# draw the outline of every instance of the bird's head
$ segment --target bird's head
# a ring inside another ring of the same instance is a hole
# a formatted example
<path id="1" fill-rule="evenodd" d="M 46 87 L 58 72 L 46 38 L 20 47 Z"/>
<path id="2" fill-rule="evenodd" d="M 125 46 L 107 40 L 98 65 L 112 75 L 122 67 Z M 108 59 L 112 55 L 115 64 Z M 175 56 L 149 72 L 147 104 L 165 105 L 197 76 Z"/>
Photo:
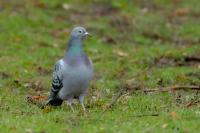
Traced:
<path id="1" fill-rule="evenodd" d="M 89 35 L 89 34 L 84 27 L 76 27 L 72 30 L 71 35 L 72 37 L 77 38 L 82 40 L 83 39 Z"/>

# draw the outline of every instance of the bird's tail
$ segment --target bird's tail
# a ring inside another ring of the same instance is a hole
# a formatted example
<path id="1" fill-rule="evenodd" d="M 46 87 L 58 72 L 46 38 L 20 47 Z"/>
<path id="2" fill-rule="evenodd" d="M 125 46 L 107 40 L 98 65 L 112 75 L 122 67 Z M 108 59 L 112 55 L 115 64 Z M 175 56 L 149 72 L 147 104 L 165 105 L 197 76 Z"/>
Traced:
<path id="1" fill-rule="evenodd" d="M 59 98 L 58 99 L 57 93 L 56 93 L 52 91 L 51 90 L 50 96 L 49 96 L 47 101 L 45 105 L 58 106 L 60 106 L 62 104 L 63 100 Z"/>
<path id="2" fill-rule="evenodd" d="M 47 102 L 47 105 L 58 106 L 60 106 L 62 104 L 63 100 L 58 98 L 51 98 L 53 99 L 49 99 Z"/>

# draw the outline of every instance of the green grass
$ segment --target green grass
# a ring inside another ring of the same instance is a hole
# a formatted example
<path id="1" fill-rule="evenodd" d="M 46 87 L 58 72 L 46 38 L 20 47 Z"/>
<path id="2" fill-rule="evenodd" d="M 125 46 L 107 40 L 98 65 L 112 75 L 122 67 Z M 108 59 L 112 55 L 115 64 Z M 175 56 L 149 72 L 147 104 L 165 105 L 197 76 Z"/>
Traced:
<path id="1" fill-rule="evenodd" d="M 71 1 L 67 0 L 45 0 L 40 2 L 31 0 L 8 1 L 4 0 L 0 2 L 0 115 L 0 132 L 18 132 L 16 133 L 28 132 L 44 133 L 58 132 L 102 132 L 180 132 L 200 132 L 200 103 L 188 108 L 184 106 L 191 101 L 199 98 L 199 93 L 195 91 L 183 92 L 185 91 L 179 91 L 172 93 L 156 93 L 146 94 L 140 91 L 122 96 L 111 109 L 107 110 L 102 116 L 101 113 L 112 100 L 113 96 L 117 93 L 119 86 L 128 82 L 132 85 L 139 84 L 145 88 L 151 88 L 178 85 L 200 85 L 200 66 L 199 62 L 185 62 L 183 57 L 190 56 L 200 56 L 200 27 L 199 22 L 200 2 L 196 0 L 189 1 L 185 0 L 176 3 L 169 0 L 158 0 L 152 1 L 146 0 L 120 1 L 80 0 Z M 26 101 L 26 95 L 48 95 L 51 83 L 51 75 L 53 66 L 56 61 L 63 56 L 71 29 L 78 25 L 84 25 L 93 36 L 85 41 L 85 50 L 93 61 L 95 71 L 95 75 L 90 86 L 90 91 L 85 101 L 88 112 L 87 116 L 83 114 L 78 103 L 76 106 L 76 112 L 72 113 L 68 106 L 64 103 L 61 107 L 42 110 Z M 159 116 L 151 116 L 137 117 L 138 115 L 155 114 Z M 62 8 L 64 3 L 69 5 L 69 9 Z M 181 16 L 177 12 L 177 10 L 184 12 Z M 171 114 L 176 112 L 176 118 Z M 142 73 L 135 77 L 138 73 Z"/>

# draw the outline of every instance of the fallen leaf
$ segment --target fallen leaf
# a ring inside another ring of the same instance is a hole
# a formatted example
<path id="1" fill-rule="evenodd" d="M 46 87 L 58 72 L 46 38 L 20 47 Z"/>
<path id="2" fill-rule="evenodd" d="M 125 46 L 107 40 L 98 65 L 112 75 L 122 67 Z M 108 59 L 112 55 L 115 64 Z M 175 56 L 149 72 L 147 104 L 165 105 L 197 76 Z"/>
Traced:
<path id="1" fill-rule="evenodd" d="M 104 43 L 116 44 L 118 42 L 112 37 L 110 37 L 106 36 L 108 37 L 103 37 L 102 40 Z"/>
<path id="2" fill-rule="evenodd" d="M 166 123 L 162 125 L 162 128 L 165 128 L 169 125 Z"/>
<path id="3" fill-rule="evenodd" d="M 34 131 L 32 129 L 28 128 L 24 130 L 26 131 L 24 132 L 29 133 L 33 133 Z"/>
<path id="4" fill-rule="evenodd" d="M 177 116 L 176 112 L 171 112 L 171 115 L 174 120 L 175 118 L 176 120 Z"/>
<path id="5" fill-rule="evenodd" d="M 174 11 L 174 15 L 177 16 L 181 17 L 184 16 L 188 15 L 189 11 L 189 9 L 185 8 L 178 8 Z"/>
<path id="6" fill-rule="evenodd" d="M 67 3 L 63 3 L 62 5 L 63 9 L 67 10 L 71 9 L 71 5 L 70 5 Z"/>
<path id="7" fill-rule="evenodd" d="M 46 6 L 44 2 L 40 1 L 35 1 L 34 6 L 39 8 L 43 8 L 42 9 L 46 8 Z"/>
<path id="8" fill-rule="evenodd" d="M 35 100 L 47 100 L 48 97 L 46 96 L 32 96 L 32 99 Z"/>
<path id="9" fill-rule="evenodd" d="M 185 107 L 189 108 L 195 104 L 192 102 L 190 102 L 186 104 Z"/>
<path id="10" fill-rule="evenodd" d="M 175 4 L 180 4 L 182 0 L 173 0 L 171 1 Z"/>
<path id="11" fill-rule="evenodd" d="M 121 57 L 128 57 L 129 56 L 128 53 L 124 52 L 120 50 L 114 50 L 113 53 L 114 53 Z"/>

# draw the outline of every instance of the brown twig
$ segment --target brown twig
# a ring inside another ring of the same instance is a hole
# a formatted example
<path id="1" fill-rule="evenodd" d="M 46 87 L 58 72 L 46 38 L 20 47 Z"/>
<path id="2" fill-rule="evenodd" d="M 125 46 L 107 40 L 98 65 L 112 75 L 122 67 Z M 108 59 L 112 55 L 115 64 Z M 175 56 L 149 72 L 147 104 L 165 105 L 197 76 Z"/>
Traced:
<path id="1" fill-rule="evenodd" d="M 101 114 L 104 114 L 108 109 L 112 107 L 123 94 L 127 89 L 125 87 L 125 89 L 122 87 L 116 96 L 112 99 L 111 103 L 107 106 Z"/>
<path id="2" fill-rule="evenodd" d="M 137 89 L 135 88 L 138 88 L 138 85 L 130 88 L 131 87 L 126 85 L 121 87 L 120 88 L 120 89 L 118 93 L 116 93 L 118 94 L 114 96 L 110 104 L 102 111 L 100 116 L 101 116 L 109 109 L 113 106 L 122 95 L 128 91 L 132 91 Z"/>
<path id="3" fill-rule="evenodd" d="M 194 86 L 190 85 L 184 86 L 177 86 L 179 85 L 175 86 L 161 88 L 149 89 L 147 89 L 143 90 L 143 91 L 148 93 L 149 92 L 166 92 L 180 90 L 199 90 L 200 92 L 200 86 Z"/>
<path id="4" fill-rule="evenodd" d="M 188 62 L 191 61 L 200 62 L 200 56 L 187 56 L 184 58 L 186 62 L 187 60 Z"/>
<path id="5" fill-rule="evenodd" d="M 143 89 L 142 91 L 146 93 L 155 92 L 166 92 L 180 90 L 199 90 L 200 92 L 200 86 L 191 86 L 193 85 L 181 86 L 178 85 L 174 86 L 160 88 L 150 89 Z M 117 94 L 112 100 L 110 104 L 103 110 L 100 116 L 102 116 L 106 111 L 112 107 L 123 94 L 129 92 L 127 93 L 131 93 L 135 91 L 141 91 L 141 89 L 136 89 L 141 87 L 137 86 L 139 85 L 133 86 L 132 87 L 125 85 L 127 86 L 122 86 L 118 93 Z M 141 115 L 141 118 L 143 116 L 158 116 L 157 114 L 155 115 L 156 114 L 152 115 L 154 114 L 149 115 L 150 114 L 146 115 Z M 140 117 L 140 116 L 134 116 L 136 117 Z"/>
<path id="6" fill-rule="evenodd" d="M 191 107 L 195 105 L 198 105 L 196 104 L 200 102 L 200 98 L 195 99 L 197 100 L 193 100 L 184 105 L 184 107 L 188 107 L 187 108 Z"/>

